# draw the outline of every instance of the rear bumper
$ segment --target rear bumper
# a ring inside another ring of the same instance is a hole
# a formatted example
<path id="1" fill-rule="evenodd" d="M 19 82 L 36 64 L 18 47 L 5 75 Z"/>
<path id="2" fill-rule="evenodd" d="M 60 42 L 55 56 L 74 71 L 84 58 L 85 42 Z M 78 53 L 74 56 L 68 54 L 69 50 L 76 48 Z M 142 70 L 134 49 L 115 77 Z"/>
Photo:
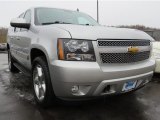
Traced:
<path id="1" fill-rule="evenodd" d="M 122 89 L 124 84 L 128 81 L 137 81 L 135 88 L 139 87 L 147 83 L 151 80 L 153 73 L 153 72 L 155 65 L 155 61 L 153 60 L 148 60 L 144 62 L 140 62 L 135 64 L 131 64 L 115 65 L 110 66 L 110 65 L 105 66 L 105 65 L 101 66 L 96 62 L 80 62 L 60 61 L 58 60 L 53 62 L 50 68 L 50 72 L 54 91 L 56 96 L 62 98 L 72 99 L 72 98 L 76 99 L 87 98 L 106 95 L 110 94 L 123 93 Z M 73 92 L 72 90 L 73 86 L 78 86 L 79 90 L 77 93 Z M 108 85 L 110 85 L 110 89 L 107 91 L 105 90 Z"/>

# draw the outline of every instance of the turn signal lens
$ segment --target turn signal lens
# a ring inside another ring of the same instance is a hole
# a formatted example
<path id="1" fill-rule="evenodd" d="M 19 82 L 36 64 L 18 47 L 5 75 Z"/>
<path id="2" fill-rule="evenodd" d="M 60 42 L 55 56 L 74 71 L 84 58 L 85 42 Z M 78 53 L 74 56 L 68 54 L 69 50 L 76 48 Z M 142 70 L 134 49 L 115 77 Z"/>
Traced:
<path id="1" fill-rule="evenodd" d="M 61 39 L 59 39 L 58 42 L 58 56 L 60 60 L 64 60 L 64 54 L 63 47 L 63 43 Z"/>

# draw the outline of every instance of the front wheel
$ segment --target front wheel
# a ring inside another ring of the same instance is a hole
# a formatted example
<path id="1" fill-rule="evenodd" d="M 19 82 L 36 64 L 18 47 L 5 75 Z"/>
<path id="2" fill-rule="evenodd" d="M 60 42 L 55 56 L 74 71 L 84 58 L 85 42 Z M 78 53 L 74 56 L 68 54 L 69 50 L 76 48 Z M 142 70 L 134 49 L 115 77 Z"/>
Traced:
<path id="1" fill-rule="evenodd" d="M 54 95 L 52 86 L 49 72 L 48 65 L 46 61 L 45 57 L 41 56 L 43 57 L 38 57 L 34 59 L 33 63 L 32 72 L 33 89 L 35 99 L 37 104 L 38 104 L 43 107 L 48 107 L 53 101 L 55 97 Z"/>

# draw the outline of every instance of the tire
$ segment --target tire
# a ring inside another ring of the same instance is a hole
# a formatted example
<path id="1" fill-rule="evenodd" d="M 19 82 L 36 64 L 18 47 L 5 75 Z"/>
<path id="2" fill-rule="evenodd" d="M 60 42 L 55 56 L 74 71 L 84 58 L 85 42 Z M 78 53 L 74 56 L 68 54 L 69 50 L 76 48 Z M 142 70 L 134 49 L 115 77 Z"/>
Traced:
<path id="1" fill-rule="evenodd" d="M 49 71 L 47 62 L 45 58 L 46 57 L 40 56 L 42 57 L 38 57 L 34 59 L 32 67 L 32 82 L 33 92 L 35 99 L 36 103 L 42 107 L 45 108 L 49 107 L 52 103 L 54 103 L 56 97 L 55 96 L 53 90 L 51 81 Z"/>
<path id="2" fill-rule="evenodd" d="M 14 65 L 14 61 L 9 50 L 8 51 L 8 63 L 10 72 L 17 73 L 19 72 L 19 69 L 15 66 Z"/>

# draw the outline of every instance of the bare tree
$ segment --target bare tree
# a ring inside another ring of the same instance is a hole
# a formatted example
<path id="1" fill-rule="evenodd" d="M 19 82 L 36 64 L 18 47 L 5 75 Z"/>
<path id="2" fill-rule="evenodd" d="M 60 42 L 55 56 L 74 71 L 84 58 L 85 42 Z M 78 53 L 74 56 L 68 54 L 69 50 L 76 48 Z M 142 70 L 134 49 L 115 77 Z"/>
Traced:
<path id="1" fill-rule="evenodd" d="M 6 28 L 0 28 L 0 43 L 6 43 L 7 41 L 7 35 L 8 29 Z"/>

